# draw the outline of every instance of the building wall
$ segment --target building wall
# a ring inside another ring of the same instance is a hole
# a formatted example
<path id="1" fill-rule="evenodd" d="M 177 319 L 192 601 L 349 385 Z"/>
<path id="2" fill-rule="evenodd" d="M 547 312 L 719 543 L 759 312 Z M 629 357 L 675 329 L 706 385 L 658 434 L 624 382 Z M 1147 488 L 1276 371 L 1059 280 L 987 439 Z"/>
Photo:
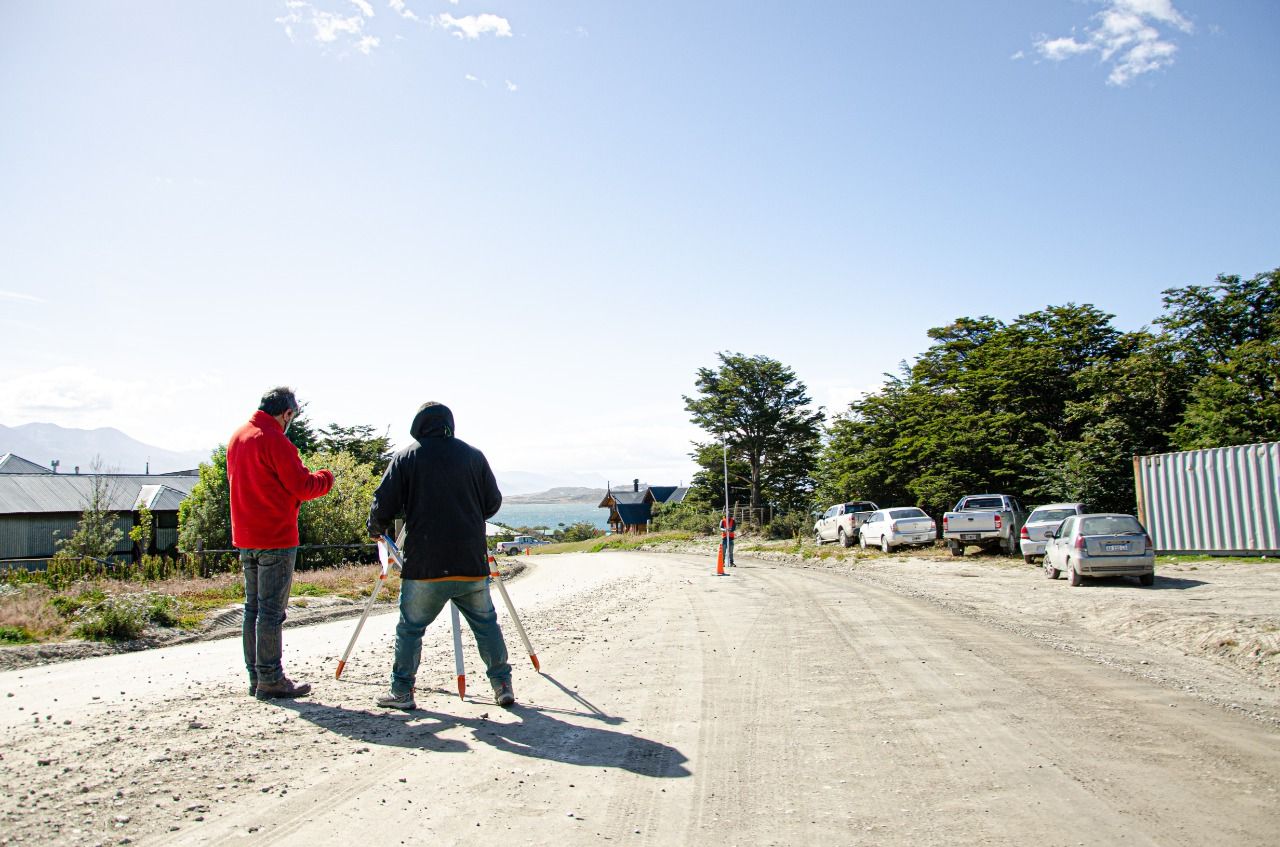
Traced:
<path id="1" fill-rule="evenodd" d="M 0 515 L 0 560 L 32 558 L 47 558 L 55 555 L 57 539 L 70 537 L 75 531 L 81 516 L 77 513 L 53 513 Z M 114 550 L 115 554 L 127 555 L 131 553 L 133 543 L 127 536 L 134 523 L 130 513 L 121 513 L 115 521 L 115 526 L 123 535 Z M 170 530 L 173 534 L 176 543 L 176 530 Z"/>
<path id="2" fill-rule="evenodd" d="M 1280 555 L 1280 441 L 1249 445 L 1136 457 L 1134 461 L 1139 517 L 1151 535 L 1157 553 L 1244 555 Z"/>

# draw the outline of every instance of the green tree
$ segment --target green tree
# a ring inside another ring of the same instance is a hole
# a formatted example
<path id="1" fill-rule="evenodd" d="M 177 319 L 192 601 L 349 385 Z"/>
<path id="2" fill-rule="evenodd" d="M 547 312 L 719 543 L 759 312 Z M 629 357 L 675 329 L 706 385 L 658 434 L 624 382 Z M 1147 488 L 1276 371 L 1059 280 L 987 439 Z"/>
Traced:
<path id="1" fill-rule="evenodd" d="M 375 428 L 371 425 L 358 425 L 344 428 L 336 423 L 331 423 L 326 427 L 321 429 L 319 449 L 329 453 L 345 452 L 351 455 L 358 463 L 370 465 L 381 470 L 385 469 L 392 455 L 389 429 L 381 435 L 374 435 Z"/>
<path id="2" fill-rule="evenodd" d="M 1193 286 L 1165 291 L 1165 313 L 1157 322 L 1166 330 L 1183 364 L 1197 378 L 1189 394 L 1183 418 L 1173 430 L 1173 442 L 1178 450 L 1235 445 L 1280 438 L 1280 316 L 1280 268 L 1244 281 L 1238 276 L 1219 276 L 1213 286 Z"/>
<path id="3" fill-rule="evenodd" d="M 810 480 L 819 445 L 822 410 L 810 411 L 806 386 L 797 379 L 793 370 L 777 361 L 761 355 L 751 357 L 721 352 L 719 368 L 698 368 L 695 384 L 698 395 L 682 397 L 693 422 L 718 440 L 726 439 L 731 455 L 745 462 L 748 468 L 748 495 L 751 508 L 759 508 L 768 497 L 773 505 L 785 508 L 799 499 L 807 500 L 807 494 L 798 498 L 791 493 L 800 480 Z M 705 471 L 711 473 L 710 462 L 703 464 L 713 453 L 720 462 L 717 443 L 695 443 L 695 455 Z"/>
<path id="4" fill-rule="evenodd" d="M 56 558 L 68 558 L 79 559 L 85 557 L 104 559 L 111 555 L 124 534 L 117 524 L 116 512 L 112 510 L 112 500 L 116 492 L 114 483 L 109 476 L 101 472 L 102 463 L 100 458 L 96 458 L 92 466 L 92 472 L 80 519 L 74 532 L 70 537 L 58 540 Z"/>
<path id="5" fill-rule="evenodd" d="M 291 421 L 286 435 L 298 450 L 301 455 L 307 455 L 316 452 L 322 448 L 321 442 L 304 408 Z"/>
<path id="6" fill-rule="evenodd" d="M 189 495 L 179 506 L 179 549 L 189 552 L 197 550 L 197 542 L 203 542 L 205 549 L 229 549 L 231 545 L 230 496 L 227 474 L 227 450 L 225 445 L 221 445 L 213 451 L 209 462 L 199 465 L 199 479 Z"/>
<path id="7" fill-rule="evenodd" d="M 299 516 L 300 543 L 327 545 L 362 544 L 368 542 L 367 523 L 374 492 L 381 477 L 381 470 L 360 461 L 348 452 L 319 452 L 305 457 L 304 462 L 309 468 L 328 468 L 334 473 L 335 483 L 328 495 L 302 503 Z M 307 561 L 335 564 L 346 559 L 366 558 L 355 550 L 332 550 L 319 554 L 307 553 Z"/>
<path id="8" fill-rule="evenodd" d="M 129 530 L 129 538 L 137 544 L 140 556 L 146 556 L 149 552 L 153 531 L 153 514 L 145 505 L 138 509 L 138 516 L 136 525 Z"/>

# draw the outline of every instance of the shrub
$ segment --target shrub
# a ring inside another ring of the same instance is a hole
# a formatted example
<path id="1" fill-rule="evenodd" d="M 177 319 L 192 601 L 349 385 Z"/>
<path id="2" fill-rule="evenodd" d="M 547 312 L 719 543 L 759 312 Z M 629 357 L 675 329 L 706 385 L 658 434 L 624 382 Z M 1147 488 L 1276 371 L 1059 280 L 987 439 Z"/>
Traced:
<path id="1" fill-rule="evenodd" d="M 718 534 L 722 513 L 707 509 L 704 505 L 686 502 L 676 504 L 657 504 L 653 507 L 651 528 L 655 531 L 680 530 L 706 535 Z"/>
<path id="2" fill-rule="evenodd" d="M 72 630 L 77 637 L 95 641 L 120 641 L 136 639 L 143 633 L 146 621 L 146 608 L 137 599 L 126 596 L 110 596 L 100 602 L 83 608 L 77 614 L 79 620 Z"/>
<path id="3" fill-rule="evenodd" d="M 555 540 L 559 542 L 572 542 L 583 541 L 605 535 L 604 531 L 597 528 L 589 522 L 580 520 L 554 533 Z"/>
<path id="4" fill-rule="evenodd" d="M 152 593 L 145 596 L 144 608 L 146 619 L 154 625 L 165 627 L 176 627 L 179 623 L 179 613 L 178 602 L 173 596 Z"/>
<path id="5" fill-rule="evenodd" d="M 9 644 L 20 644 L 31 643 L 37 639 L 25 627 L 19 626 L 0 626 L 0 643 Z"/>
<path id="6" fill-rule="evenodd" d="M 775 516 L 763 529 L 763 533 L 767 538 L 776 539 L 789 539 L 800 538 L 807 535 L 812 525 L 808 515 L 801 511 L 795 511 L 782 515 Z"/>

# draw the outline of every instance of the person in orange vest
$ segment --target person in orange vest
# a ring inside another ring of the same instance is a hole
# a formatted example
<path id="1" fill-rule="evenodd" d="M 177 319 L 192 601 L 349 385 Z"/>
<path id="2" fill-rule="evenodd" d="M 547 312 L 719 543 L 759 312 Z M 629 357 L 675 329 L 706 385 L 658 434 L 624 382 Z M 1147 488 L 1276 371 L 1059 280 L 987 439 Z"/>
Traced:
<path id="1" fill-rule="evenodd" d="M 730 566 L 736 566 L 733 556 L 734 542 L 736 531 L 736 520 L 730 516 L 721 518 L 720 527 L 722 535 L 722 544 L 725 550 L 725 561 Z"/>

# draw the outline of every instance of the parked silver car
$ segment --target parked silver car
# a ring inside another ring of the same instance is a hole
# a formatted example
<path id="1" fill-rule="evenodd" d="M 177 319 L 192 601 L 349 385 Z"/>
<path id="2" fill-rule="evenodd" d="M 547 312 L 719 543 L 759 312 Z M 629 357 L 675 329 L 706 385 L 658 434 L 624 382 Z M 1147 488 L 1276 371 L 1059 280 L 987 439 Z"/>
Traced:
<path id="1" fill-rule="evenodd" d="M 1086 510 L 1083 503 L 1055 503 L 1036 507 L 1028 517 L 1020 532 L 1020 550 L 1026 563 L 1033 564 L 1044 554 L 1047 537 L 1050 532 L 1057 529 L 1064 519 L 1072 515 L 1084 514 Z"/>
<path id="2" fill-rule="evenodd" d="M 1071 586 L 1080 586 L 1084 577 L 1137 576 L 1142 586 L 1154 585 L 1154 551 L 1150 537 L 1136 517 L 1124 514 L 1085 514 L 1066 517 L 1058 529 L 1049 535 L 1044 555 L 1044 567 L 1047 578 L 1055 579 L 1065 571 Z"/>
<path id="3" fill-rule="evenodd" d="M 869 546 L 878 545 L 882 551 L 888 553 L 895 547 L 906 546 L 931 546 L 936 538 L 936 525 L 933 519 L 917 507 L 903 507 L 880 510 L 872 513 L 861 526 L 859 540 L 861 546 L 864 550 Z"/>

